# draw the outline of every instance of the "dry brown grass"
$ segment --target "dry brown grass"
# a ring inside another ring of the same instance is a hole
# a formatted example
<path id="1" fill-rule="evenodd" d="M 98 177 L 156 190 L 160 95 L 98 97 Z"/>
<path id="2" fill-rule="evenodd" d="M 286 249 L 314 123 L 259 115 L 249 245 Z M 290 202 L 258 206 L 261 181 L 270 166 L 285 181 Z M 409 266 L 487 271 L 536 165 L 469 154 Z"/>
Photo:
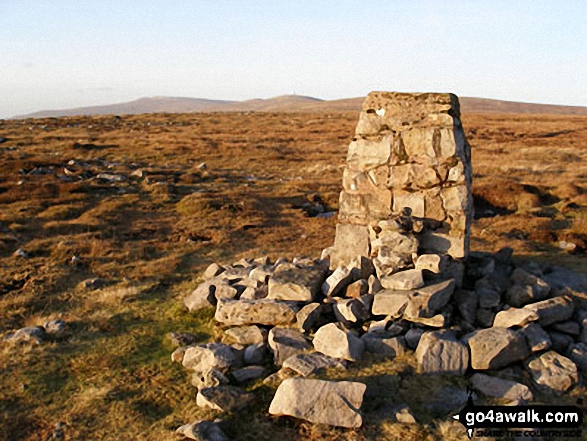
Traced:
<path id="1" fill-rule="evenodd" d="M 0 333 L 59 317 L 71 324 L 69 335 L 28 351 L 3 347 L 0 364 L 3 373 L 0 391 L 0 435 L 12 440 L 46 439 L 56 422 L 65 422 L 66 439 L 172 440 L 174 427 L 213 414 L 197 407 L 188 374 L 170 361 L 171 345 L 166 335 L 169 331 L 194 331 L 205 341 L 213 331 L 211 313 L 187 314 L 180 301 L 193 288 L 206 264 L 215 261 L 230 263 L 243 257 L 316 256 L 333 241 L 336 220 L 308 217 L 302 208 L 306 202 L 321 201 L 330 211 L 337 208 L 344 160 L 357 118 L 355 113 L 233 113 L 229 114 L 188 114 L 0 121 L 0 135 L 11 139 L 0 147 Z M 490 250 L 512 245 L 519 257 L 531 256 L 585 270 L 583 250 L 587 233 L 587 117 L 481 114 L 464 116 L 464 125 L 472 146 L 478 216 L 473 227 L 473 249 Z M 382 421 L 369 421 L 358 431 L 327 428 L 288 419 L 269 417 L 265 412 L 273 390 L 260 388 L 260 404 L 246 414 L 227 416 L 227 432 L 236 439 L 274 440 L 277 433 L 285 439 L 462 439 L 462 430 L 451 423 L 410 427 Z M 413 375 L 413 361 L 408 358 L 389 363 L 371 359 L 338 376 L 380 385 L 397 376 L 405 379 L 403 396 L 380 396 L 368 406 L 425 395 L 430 381 Z M 80 281 L 100 276 L 107 286 L 94 292 L 79 288 Z M 571 240 L 580 245 L 576 254 L 567 254 L 555 245 L 561 240 Z M 125 181 L 113 183 L 94 178 L 98 173 L 123 174 Z M 20 247 L 30 255 L 27 260 L 11 254 Z M 79 267 L 69 263 L 73 254 L 82 258 Z M 48 174 L 29 173 L 36 168 L 49 170 Z M 79 177 L 65 177 L 64 166 Z M 418 416 L 427 421 L 434 417 L 423 413 Z M 143 175 L 130 175 L 140 169 Z"/>

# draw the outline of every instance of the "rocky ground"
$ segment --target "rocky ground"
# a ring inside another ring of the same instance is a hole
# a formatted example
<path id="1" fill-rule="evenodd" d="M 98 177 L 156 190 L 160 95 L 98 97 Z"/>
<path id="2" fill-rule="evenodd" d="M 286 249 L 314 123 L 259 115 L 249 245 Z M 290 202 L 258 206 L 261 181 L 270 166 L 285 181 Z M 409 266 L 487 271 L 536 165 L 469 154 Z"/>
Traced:
<path id="1" fill-rule="evenodd" d="M 191 372 L 168 358 L 176 346 L 203 345 L 226 338 L 210 307 L 191 313 L 182 300 L 203 283 L 202 273 L 214 261 L 225 267 L 244 258 L 267 255 L 273 268 L 279 258 L 309 257 L 314 260 L 332 243 L 344 160 L 357 118 L 356 114 L 231 114 L 159 115 L 0 121 L 0 296 L 2 344 L 1 432 L 11 439 L 177 439 L 176 428 L 199 419 L 213 420 L 221 411 L 198 406 L 198 388 L 190 385 Z M 464 115 L 463 122 L 473 153 L 475 208 L 472 249 L 494 253 L 507 245 L 515 250 L 508 277 L 513 286 L 531 286 L 511 280 L 519 269 L 553 287 L 548 278 L 554 264 L 582 271 L 584 267 L 586 195 L 585 118 L 552 116 Z M 401 333 L 383 338 L 396 353 L 394 358 L 365 350 L 358 361 L 346 360 L 315 374 L 317 380 L 343 380 L 364 385 L 361 428 L 336 428 L 268 414 L 277 387 L 252 376 L 273 376 L 277 369 L 271 354 L 234 376 L 235 365 L 222 374 L 255 394 L 255 401 L 242 410 L 223 413 L 223 431 L 232 439 L 274 439 L 275 432 L 292 439 L 461 439 L 465 432 L 437 409 L 459 401 L 470 380 L 482 389 L 486 373 L 472 357 L 465 366 L 474 377 L 415 375 L 427 364 L 408 344 L 408 332 L 414 327 L 401 322 Z M 513 326 L 547 329 L 554 351 L 572 360 L 567 348 L 579 343 L 579 309 L 557 322 L 547 324 L 523 302 L 513 302 L 506 286 L 496 306 L 481 307 L 499 316 L 508 303 L 529 322 Z M 556 359 L 556 355 L 528 366 L 527 357 L 514 362 L 524 378 L 507 377 L 530 388 L 515 387 L 525 400 L 530 392 L 536 402 L 573 403 L 586 392 L 570 374 L 565 395 L 553 395 L 538 387 L 532 373 Z M 362 317 L 355 336 L 369 349 L 366 341 L 372 317 Z M 434 335 L 427 344 L 454 344 L 451 337 Z M 247 287 L 237 294 L 255 297 L 262 286 Z M 349 333 L 343 320 L 330 331 Z M 490 330 L 486 316 L 472 324 Z M 409 419 L 406 404 L 417 424 L 396 423 Z M 538 262 L 538 267 L 528 268 L 529 257 Z M 361 309 L 353 299 L 349 311 Z M 327 312 L 330 323 L 341 319 Z M 253 266 L 249 261 L 240 261 L 242 267 Z"/>

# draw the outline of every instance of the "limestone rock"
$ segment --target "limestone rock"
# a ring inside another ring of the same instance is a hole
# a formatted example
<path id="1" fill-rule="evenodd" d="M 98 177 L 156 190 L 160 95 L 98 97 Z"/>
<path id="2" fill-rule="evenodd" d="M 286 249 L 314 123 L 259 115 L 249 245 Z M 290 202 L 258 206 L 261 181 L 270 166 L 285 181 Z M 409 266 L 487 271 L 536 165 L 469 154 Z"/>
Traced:
<path id="1" fill-rule="evenodd" d="M 338 382 L 309 379 L 294 378 L 283 381 L 277 390 L 269 409 L 269 413 L 273 415 L 287 415 L 306 420 L 313 423 L 352 428 L 360 427 L 362 423 L 362 417 L 358 411 L 361 407 L 366 386 L 361 383 L 344 381 Z"/>
<path id="2" fill-rule="evenodd" d="M 574 306 L 572 299 L 566 295 L 562 297 L 557 297 L 524 306 L 525 309 L 535 312 L 538 315 L 540 326 L 548 326 L 554 323 L 567 320 L 573 316 Z"/>
<path id="3" fill-rule="evenodd" d="M 493 326 L 496 327 L 502 327 L 506 328 L 515 327 L 522 327 L 526 326 L 530 322 L 538 321 L 538 316 L 535 312 L 528 309 L 520 308 L 513 308 L 498 312 L 494 319 Z"/>
<path id="4" fill-rule="evenodd" d="M 506 301 L 512 306 L 517 307 L 521 307 L 526 304 L 547 299 L 550 292 L 550 287 L 545 281 L 534 275 L 520 268 L 516 268 L 513 272 L 510 278 L 513 284 L 512 288 L 509 288 L 506 294 Z"/>
<path id="5" fill-rule="evenodd" d="M 268 340 L 268 344 L 274 355 L 274 362 L 277 366 L 281 366 L 285 360 L 293 355 L 308 351 L 312 349 L 312 343 L 300 332 L 294 329 L 275 327 L 269 332 Z"/>
<path id="6" fill-rule="evenodd" d="M 550 331 L 549 335 L 552 345 L 552 349 L 557 352 L 564 354 L 566 354 L 568 349 L 574 342 L 574 338 L 567 334 L 554 331 Z"/>
<path id="7" fill-rule="evenodd" d="M 362 301 L 357 299 L 337 299 L 333 304 L 333 309 L 336 319 L 341 322 L 347 324 L 355 324 L 369 319 L 370 315 L 368 309 Z"/>
<path id="8" fill-rule="evenodd" d="M 60 319 L 56 319 L 45 322 L 43 326 L 47 334 L 50 334 L 56 337 L 63 336 L 67 328 L 66 322 Z"/>
<path id="9" fill-rule="evenodd" d="M 244 351 L 243 357 L 245 365 L 253 365 L 260 364 L 263 360 L 267 352 L 266 344 L 262 343 L 256 343 L 246 347 Z"/>
<path id="10" fill-rule="evenodd" d="M 344 330 L 336 324 L 330 323 L 318 329 L 314 337 L 313 343 L 314 347 L 317 351 L 334 358 L 338 358 L 351 361 L 357 361 L 361 359 L 364 349 L 364 342 L 352 333 Z"/>
<path id="11" fill-rule="evenodd" d="M 570 351 L 570 358 L 583 373 L 585 375 L 587 375 L 587 343 L 576 343 L 571 346 Z"/>
<path id="12" fill-rule="evenodd" d="M 455 333 L 450 331 L 437 331 L 424 333 L 420 339 L 416 351 L 416 356 L 421 373 L 435 373 L 444 374 L 463 375 L 469 366 L 469 352 L 466 345 L 459 341 L 456 337 Z"/>
<path id="13" fill-rule="evenodd" d="M 408 303 L 409 291 L 405 291 L 383 290 L 374 295 L 372 310 L 373 315 L 385 315 L 397 318 L 402 315 Z"/>
<path id="14" fill-rule="evenodd" d="M 478 305 L 478 296 L 475 291 L 461 290 L 457 290 L 454 295 L 454 299 L 461 317 L 468 323 L 472 326 L 476 320 L 476 316 Z"/>
<path id="15" fill-rule="evenodd" d="M 261 377 L 265 375 L 267 371 L 263 366 L 251 365 L 232 371 L 232 375 L 237 383 L 244 383 Z"/>
<path id="16" fill-rule="evenodd" d="M 176 431 L 176 433 L 182 435 L 187 438 L 198 441 L 230 441 L 228 437 L 227 437 L 216 422 L 197 420 L 195 422 L 181 426 Z"/>
<path id="17" fill-rule="evenodd" d="M 387 415 L 390 421 L 395 423 L 412 424 L 416 424 L 417 422 L 413 414 L 408 406 L 404 404 L 398 405 L 385 410 L 386 417 Z"/>
<path id="18" fill-rule="evenodd" d="M 406 333 L 404 337 L 407 345 L 410 348 L 415 350 L 417 347 L 422 336 L 425 332 L 423 329 L 419 328 L 410 328 Z"/>
<path id="19" fill-rule="evenodd" d="M 219 386 L 202 389 L 199 391 L 196 397 L 196 404 L 201 407 L 206 407 L 223 412 L 227 412 L 239 410 L 250 405 L 254 400 L 254 395 L 234 386 L 226 385 Z"/>
<path id="20" fill-rule="evenodd" d="M 319 321 L 321 317 L 322 309 L 321 304 L 317 303 L 311 303 L 306 305 L 301 309 L 297 312 L 296 317 L 297 326 L 301 332 L 307 332 L 313 329 Z"/>
<path id="21" fill-rule="evenodd" d="M 361 279 L 350 284 L 347 288 L 345 293 L 345 297 L 350 298 L 359 298 L 364 295 L 369 293 L 369 284 L 367 280 Z"/>
<path id="22" fill-rule="evenodd" d="M 171 332 L 169 335 L 171 342 L 174 346 L 189 346 L 195 344 L 198 340 L 198 335 L 190 333 L 185 333 Z"/>
<path id="23" fill-rule="evenodd" d="M 366 333 L 361 338 L 365 344 L 365 350 L 372 353 L 377 354 L 386 358 L 394 358 L 404 354 L 406 345 L 404 337 L 394 337 L 390 338 L 380 337 L 374 333 Z"/>
<path id="24" fill-rule="evenodd" d="M 492 327 L 493 325 L 496 314 L 492 310 L 484 308 L 478 308 L 476 314 L 476 322 L 482 327 Z"/>
<path id="25" fill-rule="evenodd" d="M 267 331 L 264 329 L 254 325 L 249 326 L 243 326 L 230 328 L 224 331 L 224 335 L 227 342 L 231 343 L 235 343 L 244 345 L 248 345 L 256 343 L 264 343 L 267 339 Z"/>
<path id="26" fill-rule="evenodd" d="M 338 267 L 331 275 L 327 277 L 321 287 L 323 294 L 327 296 L 331 296 L 339 294 L 343 292 L 347 287 L 349 285 L 355 281 L 355 274 L 350 267 Z"/>
<path id="27" fill-rule="evenodd" d="M 379 280 L 384 288 L 394 290 L 412 290 L 420 288 L 424 286 L 424 282 L 421 269 L 413 269 L 399 272 L 383 278 Z"/>
<path id="28" fill-rule="evenodd" d="M 177 347 L 171 355 L 171 359 L 173 362 L 182 363 L 185 352 L 188 349 L 185 347 Z"/>
<path id="29" fill-rule="evenodd" d="M 39 344 L 43 343 L 43 342 L 46 337 L 46 332 L 44 327 L 40 326 L 31 326 L 25 327 L 19 329 L 15 332 L 4 337 L 5 340 L 11 343 L 18 344 L 28 343 Z"/>
<path id="30" fill-rule="evenodd" d="M 217 281 L 213 279 L 201 284 L 187 297 L 183 301 L 185 306 L 191 311 L 195 311 L 203 308 L 215 306 L 217 301 L 215 294 Z"/>
<path id="31" fill-rule="evenodd" d="M 368 279 L 368 293 L 371 294 L 375 294 L 382 290 L 383 288 L 377 276 L 375 275 L 371 275 Z"/>
<path id="32" fill-rule="evenodd" d="M 325 355 L 321 353 L 316 352 L 314 353 L 302 353 L 294 355 L 286 359 L 283 364 L 283 367 L 290 369 L 305 377 L 322 369 L 329 368 L 346 369 L 346 362 L 342 360 Z"/>
<path id="33" fill-rule="evenodd" d="M 321 266 L 296 266 L 292 267 L 286 266 L 279 266 L 270 278 L 268 284 L 268 299 L 299 301 L 312 302 L 319 292 L 326 273 L 326 268 Z"/>
<path id="34" fill-rule="evenodd" d="M 501 300 L 502 289 L 499 283 L 490 276 L 486 276 L 478 280 L 475 284 L 475 291 L 478 296 L 479 307 L 488 309 L 497 307 L 500 304 Z"/>
<path id="35" fill-rule="evenodd" d="M 553 351 L 549 351 L 537 357 L 533 358 L 527 362 L 527 368 L 535 382 L 542 391 L 559 395 L 570 389 L 577 383 L 578 379 L 577 367 L 571 360 Z"/>
<path id="36" fill-rule="evenodd" d="M 191 379 L 191 384 L 199 390 L 206 388 L 219 386 L 224 384 L 228 384 L 230 382 L 223 373 L 215 369 L 211 369 L 203 372 L 193 372 Z"/>
<path id="37" fill-rule="evenodd" d="M 437 274 L 441 273 L 446 265 L 446 257 L 438 254 L 424 254 L 420 255 L 415 263 L 415 268 L 417 269 L 426 270 L 431 272 Z"/>
<path id="38" fill-rule="evenodd" d="M 287 325 L 292 324 L 295 320 L 296 315 L 296 310 L 290 303 L 277 301 L 269 299 L 255 300 L 235 300 L 219 299 L 215 316 L 216 320 L 226 325 L 234 326 L 251 324 L 274 325 Z"/>
<path id="39" fill-rule="evenodd" d="M 546 349 L 550 348 L 552 344 L 549 334 L 537 323 L 532 322 L 526 326 L 523 330 L 525 336 L 529 347 L 532 353 L 538 352 Z"/>
<path id="40" fill-rule="evenodd" d="M 550 329 L 567 334 L 571 335 L 575 337 L 580 335 L 581 331 L 579 323 L 572 320 L 562 322 L 557 322 L 550 326 Z"/>
<path id="41" fill-rule="evenodd" d="M 185 352 L 182 363 L 184 367 L 191 369 L 197 372 L 205 372 L 214 369 L 224 371 L 231 367 L 235 362 L 235 357 L 230 346 L 220 343 L 206 343 L 208 344 L 188 347 Z"/>
<path id="42" fill-rule="evenodd" d="M 405 317 L 409 320 L 418 317 L 424 317 L 429 318 L 435 315 L 448 303 L 455 289 L 456 283 L 451 279 L 421 288 L 410 294 L 408 298 L 408 303 L 404 312 Z"/>
<path id="43" fill-rule="evenodd" d="M 205 280 L 209 280 L 214 278 L 219 275 L 226 270 L 225 269 L 225 268 L 215 263 L 211 263 L 204 272 L 202 278 Z"/>
<path id="44" fill-rule="evenodd" d="M 521 332 L 512 330 L 508 328 L 494 328 L 478 330 L 467 336 L 467 340 L 470 350 L 472 368 L 477 370 L 496 369 L 506 366 L 517 361 L 525 360 L 530 353 L 524 336 Z"/>
<path id="45" fill-rule="evenodd" d="M 472 388 L 476 391 L 486 396 L 504 399 L 510 401 L 530 401 L 533 399 L 533 395 L 527 386 L 516 382 L 478 373 L 476 373 L 470 379 Z"/>

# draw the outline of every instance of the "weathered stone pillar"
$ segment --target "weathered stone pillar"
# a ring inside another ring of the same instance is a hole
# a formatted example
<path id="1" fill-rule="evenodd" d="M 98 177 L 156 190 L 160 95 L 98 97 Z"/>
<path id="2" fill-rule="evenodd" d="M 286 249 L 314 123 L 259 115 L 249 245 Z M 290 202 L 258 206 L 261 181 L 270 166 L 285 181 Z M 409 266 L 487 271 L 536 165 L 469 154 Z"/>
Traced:
<path id="1" fill-rule="evenodd" d="M 356 255 L 370 257 L 388 269 L 382 272 L 389 274 L 400 269 L 412 267 L 419 254 L 436 254 L 462 260 L 468 256 L 470 228 L 473 211 L 471 188 L 472 174 L 470 149 L 461 124 L 458 98 L 454 94 L 373 92 L 365 99 L 354 138 L 348 149 L 347 163 L 343 177 L 343 190 L 340 195 L 339 215 L 334 246 L 328 250 L 332 268 L 348 264 Z"/>

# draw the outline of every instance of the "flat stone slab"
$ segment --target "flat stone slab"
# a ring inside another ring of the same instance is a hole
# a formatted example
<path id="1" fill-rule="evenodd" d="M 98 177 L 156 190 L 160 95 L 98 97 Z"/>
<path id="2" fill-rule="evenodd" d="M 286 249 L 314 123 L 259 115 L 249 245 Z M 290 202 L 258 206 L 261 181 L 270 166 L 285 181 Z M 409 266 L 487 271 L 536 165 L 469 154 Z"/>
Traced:
<path id="1" fill-rule="evenodd" d="M 269 299 L 253 300 L 239 300 L 219 299 L 215 315 L 216 320 L 226 325 L 231 325 L 235 326 L 252 324 L 271 325 L 288 325 L 294 323 L 296 316 L 296 310 L 294 306 L 289 303 Z"/>
<path id="2" fill-rule="evenodd" d="M 339 382 L 297 378 L 291 378 L 283 381 L 278 388 L 269 408 L 269 413 L 273 415 L 288 415 L 315 423 L 350 428 L 359 428 L 362 424 L 362 418 L 359 410 L 362 404 L 366 386 L 362 383 L 343 381 Z"/>
<path id="3" fill-rule="evenodd" d="M 424 282 L 421 269 L 409 269 L 381 278 L 380 283 L 384 288 L 394 290 L 414 290 L 424 286 Z"/>
<path id="4" fill-rule="evenodd" d="M 331 368 L 346 369 L 346 362 L 343 360 L 335 358 L 319 353 L 303 353 L 294 355 L 286 359 L 283 364 L 283 368 L 288 368 L 305 377 L 322 369 Z"/>
<path id="5" fill-rule="evenodd" d="M 503 379 L 483 374 L 477 373 L 470 378 L 471 385 L 474 390 L 486 396 L 504 399 L 510 401 L 530 401 L 533 399 L 533 395 L 527 386 L 517 382 Z"/>
<path id="6" fill-rule="evenodd" d="M 553 298 L 524 306 L 525 309 L 535 312 L 538 315 L 540 326 L 548 326 L 554 323 L 568 320 L 572 317 L 574 310 L 573 300 L 568 296 L 562 296 Z"/>
<path id="7" fill-rule="evenodd" d="M 503 327 L 507 328 L 514 327 L 521 327 L 525 326 L 531 322 L 538 321 L 538 314 L 530 309 L 520 308 L 511 308 L 511 309 L 498 312 L 495 317 L 493 324 L 494 327 Z"/>
<path id="8" fill-rule="evenodd" d="M 403 313 L 407 305 L 410 291 L 383 290 L 374 295 L 372 310 L 372 315 L 387 315 L 396 318 L 400 317 Z"/>

